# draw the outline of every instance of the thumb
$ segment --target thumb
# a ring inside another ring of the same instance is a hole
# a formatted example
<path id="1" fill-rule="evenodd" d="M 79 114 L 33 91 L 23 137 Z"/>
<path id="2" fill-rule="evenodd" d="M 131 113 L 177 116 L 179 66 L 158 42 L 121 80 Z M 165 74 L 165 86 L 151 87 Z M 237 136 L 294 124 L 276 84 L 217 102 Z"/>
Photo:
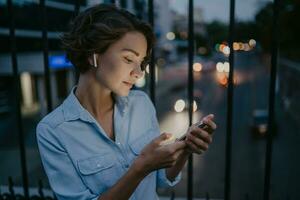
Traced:
<path id="1" fill-rule="evenodd" d="M 155 139 L 156 142 L 161 142 L 170 138 L 171 136 L 172 138 L 172 134 L 168 133 L 163 133 L 156 138 Z"/>
<path id="2" fill-rule="evenodd" d="M 214 118 L 214 114 L 210 114 L 206 116 L 205 115 L 204 120 L 212 120 Z"/>

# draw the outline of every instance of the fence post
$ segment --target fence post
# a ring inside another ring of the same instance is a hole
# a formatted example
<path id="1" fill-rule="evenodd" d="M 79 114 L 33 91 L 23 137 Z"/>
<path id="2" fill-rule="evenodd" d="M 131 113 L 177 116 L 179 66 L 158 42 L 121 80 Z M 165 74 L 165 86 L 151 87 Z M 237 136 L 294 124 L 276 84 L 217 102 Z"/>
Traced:
<path id="1" fill-rule="evenodd" d="M 210 200 L 210 196 L 208 192 L 206 192 L 206 200 Z"/>
<path id="2" fill-rule="evenodd" d="M 193 125 L 192 124 L 193 118 L 193 103 L 194 97 L 193 92 L 194 88 L 193 69 L 194 49 L 194 21 L 193 4 L 193 0 L 189 0 L 188 13 L 188 87 L 189 117 L 189 126 Z M 188 178 L 187 187 L 188 191 L 187 194 L 187 198 L 188 200 L 192 200 L 193 198 L 193 157 L 192 153 L 189 157 L 188 162 Z"/>
<path id="3" fill-rule="evenodd" d="M 11 55 L 11 59 L 13 71 L 14 83 L 15 98 L 16 110 L 17 124 L 16 124 L 19 135 L 19 146 L 21 163 L 22 177 L 24 195 L 26 199 L 29 199 L 28 182 L 28 178 L 26 160 L 26 151 L 24 141 L 23 125 L 22 120 L 21 105 L 20 82 L 20 78 L 18 70 L 17 56 L 16 45 L 15 30 L 14 11 L 13 7 L 12 0 L 7 0 L 8 12 L 9 10 L 10 16 L 10 35 Z"/>
<path id="4" fill-rule="evenodd" d="M 273 139 L 272 137 L 275 130 L 275 108 L 274 110 L 275 102 L 275 91 L 276 79 L 277 69 L 278 47 L 278 42 L 279 22 L 278 24 L 279 16 L 279 0 L 274 0 L 273 9 L 273 13 L 272 36 L 272 44 L 271 67 L 271 73 L 269 91 L 269 97 L 268 118 L 268 122 L 266 152 L 265 170 L 264 185 L 264 200 L 269 200 L 270 198 L 270 187 L 272 156 Z"/>
<path id="5" fill-rule="evenodd" d="M 225 172 L 224 199 L 226 200 L 230 200 L 231 184 L 231 162 L 232 140 L 232 124 L 233 102 L 233 95 L 234 95 L 233 91 L 234 87 L 233 83 L 234 67 L 234 56 L 233 43 L 234 39 L 235 11 L 235 0 L 230 0 L 230 17 L 229 32 L 228 43 L 230 50 L 229 60 L 230 66 L 229 76 L 228 83 L 227 106 L 226 130 L 226 136 L 225 159 L 226 157 L 225 166 Z"/>
<path id="6" fill-rule="evenodd" d="M 43 58 L 44 64 L 45 82 L 46 89 L 47 105 L 47 112 L 50 113 L 48 112 L 52 111 L 52 102 L 51 93 L 50 78 L 50 74 L 48 58 L 49 54 L 48 43 L 47 26 L 47 15 L 45 3 L 45 0 L 40 0 L 41 11 L 42 17 L 42 32 L 43 50 Z"/>
<path id="7" fill-rule="evenodd" d="M 156 78 L 155 57 L 155 51 L 154 47 L 153 47 L 151 55 L 151 59 L 149 64 L 150 80 L 150 97 L 154 106 L 156 105 L 155 94 L 155 82 Z M 153 28 L 153 30 L 155 29 L 154 20 L 154 8 L 153 4 L 154 4 L 153 0 L 148 0 L 148 20 L 149 22 Z"/>

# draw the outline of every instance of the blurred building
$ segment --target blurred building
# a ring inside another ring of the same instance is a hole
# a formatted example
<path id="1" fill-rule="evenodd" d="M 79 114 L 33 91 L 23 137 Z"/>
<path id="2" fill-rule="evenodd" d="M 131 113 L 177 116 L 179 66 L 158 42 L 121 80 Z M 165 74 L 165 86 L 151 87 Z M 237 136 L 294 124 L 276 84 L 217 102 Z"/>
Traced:
<path id="1" fill-rule="evenodd" d="M 41 108 L 41 115 L 45 115 L 45 95 L 43 54 L 42 25 L 42 15 L 38 1 L 28 1 L 13 1 L 14 5 L 15 21 L 16 30 L 15 30 L 17 50 L 17 57 L 18 69 L 20 74 L 22 94 L 22 108 L 29 112 L 31 111 L 37 111 L 36 107 Z M 51 1 L 46 1 L 47 18 L 48 24 L 47 28 L 48 32 L 49 60 L 49 65 L 51 74 L 50 76 L 52 87 L 52 96 L 54 105 L 59 104 L 73 85 L 75 79 L 72 67 L 65 59 L 64 53 L 60 51 L 59 35 L 65 30 L 69 21 L 74 15 L 74 8 L 73 1 L 64 0 L 59 2 Z M 1 2 L 0 11 L 3 15 L 0 19 L 1 24 L 0 31 L 0 40 L 2 45 L 0 47 L 0 65 L 1 85 L 6 85 L 6 83 L 13 81 L 10 48 L 10 41 L 9 32 L 10 20 L 7 5 Z M 6 87 L 1 87 L 0 90 L 0 112 L 9 112 L 13 106 L 13 101 L 7 101 L 14 91 Z M 81 1 L 81 7 L 87 6 L 86 1 Z"/>

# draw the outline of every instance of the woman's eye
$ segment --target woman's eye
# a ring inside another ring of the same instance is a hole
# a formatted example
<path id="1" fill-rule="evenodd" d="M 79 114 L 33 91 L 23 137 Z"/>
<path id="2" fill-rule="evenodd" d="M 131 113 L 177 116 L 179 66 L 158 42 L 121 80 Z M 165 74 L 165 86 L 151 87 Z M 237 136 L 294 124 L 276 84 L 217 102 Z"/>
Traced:
<path id="1" fill-rule="evenodd" d="M 128 63 L 132 63 L 134 61 L 125 57 L 126 62 Z"/>

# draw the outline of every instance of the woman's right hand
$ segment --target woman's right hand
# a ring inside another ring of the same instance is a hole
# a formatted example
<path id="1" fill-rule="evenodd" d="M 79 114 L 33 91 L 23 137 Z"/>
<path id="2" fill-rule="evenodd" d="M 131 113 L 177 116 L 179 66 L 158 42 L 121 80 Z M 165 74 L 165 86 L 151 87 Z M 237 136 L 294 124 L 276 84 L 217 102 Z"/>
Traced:
<path id="1" fill-rule="evenodd" d="M 172 134 L 164 133 L 154 139 L 147 145 L 144 148 L 133 164 L 138 171 L 142 173 L 147 174 L 155 170 L 163 168 L 168 168 L 174 166 L 179 156 L 183 153 L 186 146 L 186 143 L 183 141 L 177 141 L 171 144 L 165 145 L 161 145 L 161 143 L 167 139 L 172 136 Z"/>

